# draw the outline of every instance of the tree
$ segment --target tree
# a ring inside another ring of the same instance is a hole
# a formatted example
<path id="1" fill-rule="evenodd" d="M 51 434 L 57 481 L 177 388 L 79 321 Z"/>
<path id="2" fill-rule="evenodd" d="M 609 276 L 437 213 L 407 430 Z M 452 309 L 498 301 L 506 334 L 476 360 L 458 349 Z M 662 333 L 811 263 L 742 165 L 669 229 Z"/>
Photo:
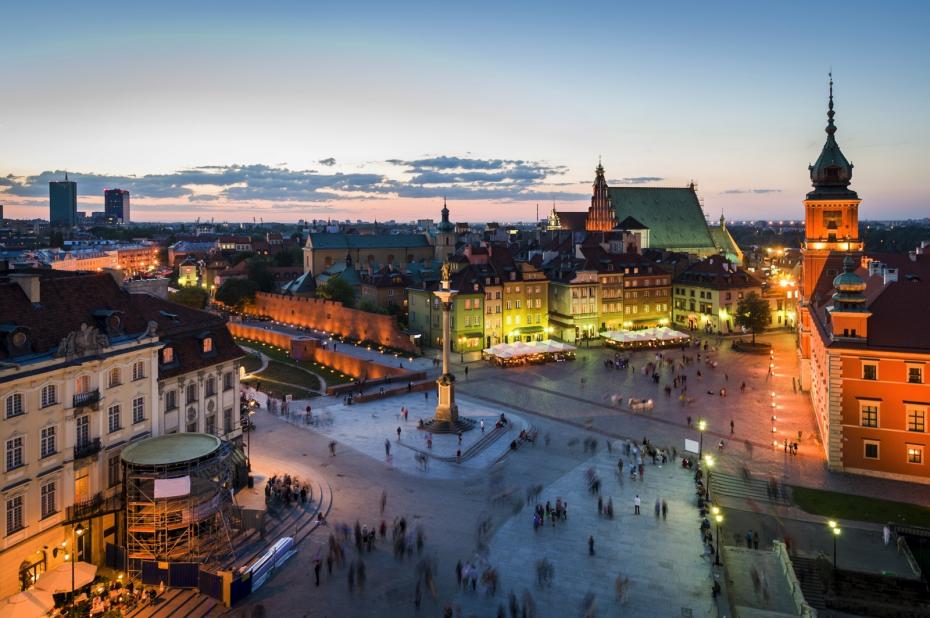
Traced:
<path id="1" fill-rule="evenodd" d="M 216 300 L 234 308 L 238 310 L 242 309 L 243 305 L 254 300 L 255 294 L 258 289 L 256 284 L 252 281 L 248 279 L 241 279 L 237 278 L 224 281 L 215 294 Z"/>
<path id="2" fill-rule="evenodd" d="M 768 301 L 759 296 L 756 292 L 752 292 L 739 302 L 737 306 L 736 321 L 737 325 L 750 329 L 752 332 L 752 344 L 755 345 L 755 338 L 757 331 L 763 330 L 771 321 L 771 310 Z"/>
<path id="3" fill-rule="evenodd" d="M 317 288 L 317 295 L 319 298 L 341 302 L 346 307 L 350 308 L 354 306 L 356 293 L 354 287 L 339 277 L 329 279 L 325 284 Z"/>
<path id="4" fill-rule="evenodd" d="M 255 253 L 251 251 L 243 251 L 234 253 L 229 259 L 230 266 L 234 266 L 242 261 L 254 257 Z"/>
<path id="5" fill-rule="evenodd" d="M 362 300 L 358 308 L 363 311 L 371 313 L 384 314 L 388 314 L 388 311 L 386 309 L 379 306 L 371 300 L 366 298 L 367 299 Z"/>
<path id="6" fill-rule="evenodd" d="M 193 308 L 198 309 L 204 309 L 206 305 L 209 296 L 207 292 L 199 287 L 188 286 L 180 289 L 176 292 L 170 295 L 170 301 Z"/>
<path id="7" fill-rule="evenodd" d="M 257 286 L 258 291 L 265 292 L 274 292 L 276 287 L 276 282 L 273 274 L 269 271 L 267 262 L 264 258 L 254 257 L 246 261 L 247 278 Z"/>
<path id="8" fill-rule="evenodd" d="M 302 249 L 298 247 L 294 247 L 279 251 L 273 255 L 272 260 L 274 266 L 283 267 L 298 266 L 302 264 L 303 254 Z"/>

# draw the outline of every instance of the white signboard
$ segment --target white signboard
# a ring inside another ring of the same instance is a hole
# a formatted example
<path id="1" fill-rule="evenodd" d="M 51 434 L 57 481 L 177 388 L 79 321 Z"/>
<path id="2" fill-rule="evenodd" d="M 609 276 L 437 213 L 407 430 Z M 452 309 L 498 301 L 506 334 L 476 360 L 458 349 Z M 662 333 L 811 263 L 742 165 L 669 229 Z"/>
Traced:
<path id="1" fill-rule="evenodd" d="M 691 440 L 689 439 L 685 439 L 685 444 L 684 448 L 686 452 L 689 452 L 695 454 L 699 454 L 699 445 L 698 441 Z"/>

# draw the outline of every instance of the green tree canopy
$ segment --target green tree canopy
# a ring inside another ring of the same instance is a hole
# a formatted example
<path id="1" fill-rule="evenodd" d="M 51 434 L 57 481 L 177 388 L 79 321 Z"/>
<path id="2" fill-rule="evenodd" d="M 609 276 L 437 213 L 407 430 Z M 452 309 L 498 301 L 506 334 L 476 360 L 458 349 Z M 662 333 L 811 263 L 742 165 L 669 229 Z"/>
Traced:
<path id="1" fill-rule="evenodd" d="M 755 344 L 755 337 L 757 332 L 763 330 L 771 322 L 771 310 L 768 301 L 759 296 L 756 292 L 752 292 L 738 303 L 735 317 L 737 325 L 750 329 L 752 332 L 752 343 Z"/>
<path id="2" fill-rule="evenodd" d="M 205 309 L 209 296 L 207 292 L 201 288 L 193 286 L 188 286 L 180 289 L 176 292 L 170 295 L 170 300 L 176 303 L 197 309 Z"/>
<path id="3" fill-rule="evenodd" d="M 253 257 L 246 262 L 247 276 L 257 287 L 258 291 L 265 292 L 275 292 L 276 284 L 273 274 L 269 270 L 268 263 L 265 259 L 258 257 Z"/>
<path id="4" fill-rule="evenodd" d="M 258 289 L 257 285 L 252 281 L 248 279 L 229 279 L 224 281 L 216 292 L 216 299 L 221 302 L 240 311 L 246 303 L 254 300 L 255 294 Z"/>
<path id="5" fill-rule="evenodd" d="M 298 266 L 302 264 L 303 254 L 302 249 L 298 247 L 288 248 L 273 255 L 272 260 L 274 266 L 283 267 L 294 266 Z"/>
<path id="6" fill-rule="evenodd" d="M 317 287 L 317 295 L 319 298 L 341 302 L 345 307 L 354 307 L 356 295 L 355 290 L 351 285 L 339 277 L 332 278 L 321 286 Z"/>

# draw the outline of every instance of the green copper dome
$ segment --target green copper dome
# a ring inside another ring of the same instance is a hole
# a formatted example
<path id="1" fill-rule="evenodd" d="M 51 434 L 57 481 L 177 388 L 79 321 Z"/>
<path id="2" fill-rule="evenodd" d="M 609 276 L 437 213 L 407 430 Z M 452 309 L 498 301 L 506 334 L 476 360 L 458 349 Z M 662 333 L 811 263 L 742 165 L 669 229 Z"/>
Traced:
<path id="1" fill-rule="evenodd" d="M 810 176 L 814 190 L 807 194 L 807 199 L 858 199 L 856 192 L 848 188 L 852 177 L 853 165 L 845 158 L 836 141 L 835 134 L 837 129 L 834 123 L 833 84 L 831 77 L 828 113 L 828 123 L 826 128 L 827 138 L 820 155 L 815 163 L 809 167 Z"/>
<path id="2" fill-rule="evenodd" d="M 847 255 L 844 260 L 844 272 L 833 279 L 833 286 L 836 290 L 832 297 L 834 305 L 834 310 L 843 311 L 866 311 L 866 299 L 864 293 L 867 284 L 860 276 L 855 273 L 855 262 L 851 255 Z"/>
<path id="3" fill-rule="evenodd" d="M 444 204 L 443 208 L 441 212 L 441 221 L 438 225 L 437 228 L 439 232 L 453 232 L 455 228 L 454 224 L 450 222 L 449 217 L 449 211 L 444 199 Z"/>

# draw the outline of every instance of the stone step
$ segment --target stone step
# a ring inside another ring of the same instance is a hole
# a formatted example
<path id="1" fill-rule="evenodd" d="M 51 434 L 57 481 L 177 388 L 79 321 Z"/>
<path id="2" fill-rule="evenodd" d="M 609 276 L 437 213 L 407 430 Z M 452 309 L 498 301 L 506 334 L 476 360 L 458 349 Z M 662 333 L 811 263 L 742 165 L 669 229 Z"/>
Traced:
<path id="1" fill-rule="evenodd" d="M 791 505 L 790 494 L 787 499 L 780 492 L 777 498 L 773 499 L 768 492 L 768 482 L 762 479 L 753 478 L 748 481 L 741 477 L 717 471 L 711 473 L 710 484 L 711 498 L 718 493 L 732 497 L 743 498 L 748 498 L 758 501 L 786 505 Z"/>

